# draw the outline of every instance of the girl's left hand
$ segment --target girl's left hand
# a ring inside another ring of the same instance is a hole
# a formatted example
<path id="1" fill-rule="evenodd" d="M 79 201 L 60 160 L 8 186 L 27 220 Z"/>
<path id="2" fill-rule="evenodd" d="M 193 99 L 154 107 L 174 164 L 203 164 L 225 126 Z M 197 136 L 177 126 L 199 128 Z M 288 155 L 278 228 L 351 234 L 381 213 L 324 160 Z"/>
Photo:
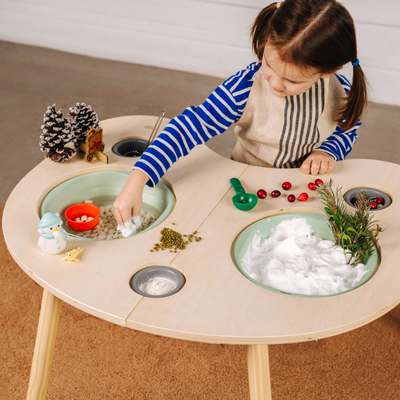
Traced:
<path id="1" fill-rule="evenodd" d="M 310 154 L 301 166 L 302 173 L 308 174 L 315 175 L 327 173 L 333 171 L 335 161 L 333 157 L 324 151 L 320 151 L 316 150 Z"/>

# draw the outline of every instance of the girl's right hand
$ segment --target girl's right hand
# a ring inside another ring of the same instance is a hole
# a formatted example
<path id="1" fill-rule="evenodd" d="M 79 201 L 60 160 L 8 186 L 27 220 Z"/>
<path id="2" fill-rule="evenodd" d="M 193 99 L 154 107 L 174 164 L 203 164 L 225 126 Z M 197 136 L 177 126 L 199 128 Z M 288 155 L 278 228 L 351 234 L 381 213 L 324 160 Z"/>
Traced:
<path id="1" fill-rule="evenodd" d="M 119 225 L 122 225 L 130 220 L 131 216 L 139 215 L 142 205 L 142 196 L 144 187 L 149 178 L 143 171 L 134 169 L 130 174 L 126 183 L 117 198 L 113 204 L 115 217 Z"/>

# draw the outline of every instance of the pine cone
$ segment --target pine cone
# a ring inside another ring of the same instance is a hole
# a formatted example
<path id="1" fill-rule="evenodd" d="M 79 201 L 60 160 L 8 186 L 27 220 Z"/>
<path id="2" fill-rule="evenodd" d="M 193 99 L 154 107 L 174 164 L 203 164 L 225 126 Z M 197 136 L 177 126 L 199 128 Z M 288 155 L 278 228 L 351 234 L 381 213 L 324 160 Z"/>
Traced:
<path id="1" fill-rule="evenodd" d="M 76 148 L 79 148 L 79 143 L 85 141 L 86 138 L 86 134 L 91 128 L 95 128 L 99 127 L 99 121 L 97 113 L 93 110 L 91 106 L 84 103 L 76 103 L 76 106 L 69 109 L 70 120 L 71 122 L 72 130 L 76 139 L 74 143 Z"/>
<path id="2" fill-rule="evenodd" d="M 76 139 L 71 129 L 71 125 L 68 119 L 64 118 L 62 110 L 56 111 L 54 103 L 53 106 L 47 108 L 41 128 L 43 132 L 40 138 L 39 146 L 42 152 L 47 152 L 46 157 L 56 162 L 60 162 L 68 160 L 76 154 L 76 150 L 64 146 L 71 141 L 75 146 Z"/>
<path id="3" fill-rule="evenodd" d="M 65 147 L 63 148 L 49 151 L 46 155 L 46 158 L 48 158 L 55 162 L 62 162 L 70 160 L 70 159 L 77 154 L 76 150 L 69 147 Z"/>
<path id="4" fill-rule="evenodd" d="M 46 154 L 46 158 L 48 158 L 55 162 L 62 162 L 62 155 L 57 153 L 55 150 L 52 150 L 47 153 Z"/>
<path id="5" fill-rule="evenodd" d="M 69 147 L 65 147 L 63 153 L 61 154 L 63 161 L 67 161 L 69 160 L 76 155 L 77 151 L 74 149 Z"/>

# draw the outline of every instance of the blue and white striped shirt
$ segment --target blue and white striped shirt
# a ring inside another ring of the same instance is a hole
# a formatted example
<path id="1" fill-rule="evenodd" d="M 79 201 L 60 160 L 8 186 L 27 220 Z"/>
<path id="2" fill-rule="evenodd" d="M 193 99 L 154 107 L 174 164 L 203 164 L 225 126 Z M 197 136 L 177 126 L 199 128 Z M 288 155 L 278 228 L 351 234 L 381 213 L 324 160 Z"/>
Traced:
<path id="1" fill-rule="evenodd" d="M 147 185 L 151 186 L 156 185 L 169 168 L 181 157 L 187 155 L 197 144 L 203 144 L 212 138 L 226 131 L 233 123 L 238 121 L 243 114 L 253 83 L 255 74 L 261 68 L 261 63 L 253 62 L 245 69 L 224 81 L 202 104 L 196 107 L 191 106 L 184 110 L 182 114 L 172 119 L 169 123 L 136 163 L 133 168 L 141 170 L 149 176 L 150 180 Z M 357 130 L 361 123 L 360 119 L 355 126 L 346 131 L 337 126 L 335 130 L 316 150 L 322 150 L 333 156 L 336 161 L 343 160 L 351 150 L 357 138 Z M 335 74 L 347 94 L 350 89 L 350 84 L 345 77 Z"/>

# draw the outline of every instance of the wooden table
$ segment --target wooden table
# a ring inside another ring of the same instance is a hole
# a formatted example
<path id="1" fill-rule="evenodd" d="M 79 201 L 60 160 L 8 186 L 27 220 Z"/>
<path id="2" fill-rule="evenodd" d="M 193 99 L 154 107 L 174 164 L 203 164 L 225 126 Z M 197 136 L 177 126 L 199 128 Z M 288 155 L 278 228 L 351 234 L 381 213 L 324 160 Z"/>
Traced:
<path id="1" fill-rule="evenodd" d="M 237 235 L 248 225 L 262 218 L 281 213 L 303 212 L 320 213 L 321 204 L 314 192 L 307 202 L 288 203 L 285 196 L 260 200 L 253 211 L 243 212 L 233 208 L 231 199 L 234 194 L 229 182 L 230 177 L 239 177 L 246 190 L 253 193 L 263 187 L 269 192 L 280 188 L 283 181 L 290 181 L 293 185 L 291 192 L 298 194 L 306 189 L 311 177 L 303 174 L 297 169 L 273 169 L 254 167 L 232 161 L 213 152 L 205 146 L 198 146 L 169 170 L 163 179 L 176 195 L 176 207 L 163 224 L 143 234 L 126 239 L 100 242 L 70 239 L 65 252 L 78 246 L 85 249 L 80 263 L 61 262 L 62 255 L 47 255 L 37 247 L 38 211 L 44 196 L 57 185 L 78 175 L 105 170 L 130 170 L 134 160 L 117 156 L 110 150 L 113 145 L 123 139 L 132 137 L 147 138 L 158 117 L 146 116 L 129 116 L 102 121 L 109 165 L 96 161 L 86 164 L 81 156 L 60 164 L 45 160 L 24 177 L 9 197 L 4 211 L 3 226 L 6 243 L 11 254 L 20 267 L 44 289 L 28 394 L 28 399 L 45 399 L 61 304 L 64 301 L 92 315 L 125 327 L 169 337 L 209 343 L 248 345 L 248 364 L 251 400 L 271 399 L 268 354 L 268 345 L 315 340 L 343 333 L 364 325 L 385 314 L 400 302 L 400 206 L 397 200 L 400 196 L 400 165 L 370 160 L 350 160 L 337 163 L 333 173 L 326 175 L 324 179 L 333 178 L 334 184 L 343 186 L 343 191 L 363 185 L 383 190 L 393 198 L 392 206 L 375 213 L 384 229 L 380 241 L 382 257 L 380 267 L 372 279 L 357 289 L 341 295 L 321 298 L 301 298 L 278 294 L 260 287 L 246 279 L 232 263 L 231 246 Z M 160 299 L 141 297 L 130 288 L 129 280 L 138 270 L 151 265 L 171 266 L 182 272 L 186 279 L 184 287 L 175 295 Z M 162 226 L 173 228 L 183 234 L 198 231 L 203 240 L 191 243 L 186 250 L 177 253 L 149 251 L 159 239 Z"/>

